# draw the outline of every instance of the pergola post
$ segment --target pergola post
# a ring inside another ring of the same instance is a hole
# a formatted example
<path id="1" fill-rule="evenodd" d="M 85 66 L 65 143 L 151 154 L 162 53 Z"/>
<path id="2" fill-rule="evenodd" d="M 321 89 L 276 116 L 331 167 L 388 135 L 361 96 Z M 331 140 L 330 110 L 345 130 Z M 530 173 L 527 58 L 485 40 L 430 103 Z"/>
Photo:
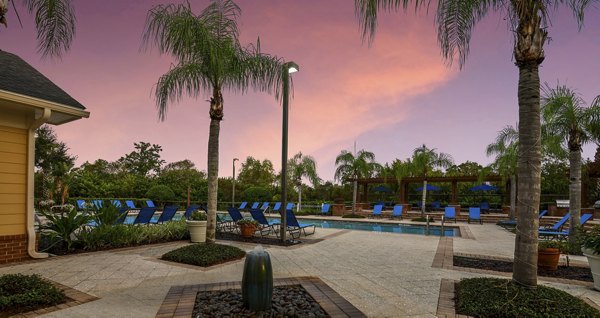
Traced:
<path id="1" fill-rule="evenodd" d="M 454 204 L 458 204 L 457 195 L 457 183 L 459 183 L 455 180 L 453 180 L 452 183 L 451 203 Z"/>

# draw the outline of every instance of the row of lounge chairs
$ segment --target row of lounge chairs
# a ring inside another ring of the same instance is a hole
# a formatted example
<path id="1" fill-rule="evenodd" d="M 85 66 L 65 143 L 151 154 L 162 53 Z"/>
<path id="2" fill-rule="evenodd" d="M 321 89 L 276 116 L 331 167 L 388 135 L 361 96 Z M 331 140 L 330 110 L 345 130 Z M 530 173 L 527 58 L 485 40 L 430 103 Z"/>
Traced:
<path id="1" fill-rule="evenodd" d="M 255 202 L 250 206 L 252 207 L 248 208 L 248 202 L 244 201 L 240 205 L 237 209 L 241 211 L 249 211 L 253 209 L 259 209 L 265 212 L 270 209 L 276 212 L 280 212 L 282 203 L 280 202 L 275 202 L 274 206 L 271 209 L 270 204 L 270 202 L 263 202 L 262 204 L 259 202 Z M 295 205 L 294 203 L 290 202 L 289 201 L 286 205 L 286 209 L 293 209 Z"/>
<path id="2" fill-rule="evenodd" d="M 316 226 L 313 224 L 307 224 L 299 222 L 292 211 L 293 205 L 287 205 L 291 208 L 286 209 L 286 229 L 292 238 L 299 238 L 302 232 L 305 236 L 315 234 Z M 250 209 L 250 214 L 252 219 L 258 222 L 259 226 L 256 231 L 260 233 L 261 237 L 271 234 L 271 233 L 278 237 L 280 232 L 281 221 L 277 220 L 273 220 L 269 221 L 264 214 L 264 210 L 254 208 L 256 209 Z M 244 219 L 244 217 L 238 208 L 229 208 L 228 213 L 231 218 L 231 221 L 221 221 L 220 219 L 218 227 L 223 230 L 238 231 L 237 222 Z M 306 231 L 312 228 L 312 232 Z"/>

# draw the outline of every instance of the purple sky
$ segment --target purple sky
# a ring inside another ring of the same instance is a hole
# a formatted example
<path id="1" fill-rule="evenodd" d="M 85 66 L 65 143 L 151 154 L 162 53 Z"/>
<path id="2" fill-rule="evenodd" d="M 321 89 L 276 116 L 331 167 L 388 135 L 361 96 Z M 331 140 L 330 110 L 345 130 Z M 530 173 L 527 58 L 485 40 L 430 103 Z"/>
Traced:
<path id="1" fill-rule="evenodd" d="M 316 157 L 320 178 L 333 180 L 335 156 L 343 149 L 351 150 L 355 140 L 358 148 L 374 152 L 379 163 L 408 158 L 415 147 L 425 144 L 452 155 L 458 164 L 468 160 L 486 164 L 492 161 L 483 152 L 503 126 L 516 123 L 518 115 L 517 94 L 518 70 L 512 61 L 512 37 L 501 15 L 490 15 L 477 26 L 471 42 L 471 53 L 463 70 L 446 66 L 439 51 L 432 15 L 405 13 L 381 16 L 375 43 L 370 48 L 361 43 L 352 1 L 240 0 L 242 43 L 247 44 L 260 37 L 262 51 L 298 62 L 301 71 L 293 75 L 295 93 L 290 112 L 289 157 L 299 151 Z M 153 51 L 140 50 L 146 13 L 152 6 L 165 1 L 76 1 L 77 33 L 71 50 L 60 60 L 42 59 L 36 52 L 35 32 L 32 18 L 21 7 L 22 29 L 16 20 L 12 8 L 8 15 L 9 28 L 0 28 L 0 49 L 19 55 L 87 107 L 91 117 L 55 128 L 59 138 L 67 143 L 79 164 L 100 158 L 114 160 L 131 151 L 134 142 L 143 141 L 160 144 L 163 148 L 162 156 L 167 162 L 190 159 L 202 170 L 206 170 L 208 127 L 209 122 L 207 96 L 196 99 L 189 98 L 171 106 L 166 121 L 159 123 L 152 89 L 159 76 L 168 70 L 171 60 Z M 225 118 L 221 125 L 220 146 L 220 176 L 231 176 L 232 157 L 243 159 L 247 156 L 272 160 L 277 170 L 281 165 L 281 107 L 272 96 L 260 93 L 225 92 Z M 558 14 L 552 15 L 551 40 L 546 46 L 546 59 L 540 69 L 541 80 L 555 85 L 557 80 L 577 89 L 588 103 L 600 92 L 600 8 L 589 9 L 584 29 L 579 33 L 569 10 L 562 7 Z M 193 11 L 200 13 L 208 1 L 190 1 Z M 596 145 L 584 145 L 584 157 L 592 157 Z"/>

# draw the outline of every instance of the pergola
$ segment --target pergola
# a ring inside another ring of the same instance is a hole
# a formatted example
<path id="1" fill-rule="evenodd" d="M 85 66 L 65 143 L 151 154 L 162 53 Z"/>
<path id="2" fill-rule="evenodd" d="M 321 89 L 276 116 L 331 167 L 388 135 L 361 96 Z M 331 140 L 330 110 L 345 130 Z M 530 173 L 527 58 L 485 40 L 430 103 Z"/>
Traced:
<path id="1" fill-rule="evenodd" d="M 495 182 L 502 181 L 502 177 L 495 175 L 488 175 L 481 180 L 478 176 L 449 176 L 427 177 L 427 182 L 451 183 L 451 204 L 458 204 L 457 198 L 458 186 L 458 182 L 469 182 L 486 181 Z M 401 179 L 400 188 L 400 199 L 402 204 L 408 203 L 407 200 L 408 185 L 412 183 L 422 183 L 426 179 L 423 177 L 405 177 Z M 363 185 L 364 198 L 367 198 L 368 192 L 368 185 L 375 183 L 379 184 L 382 183 L 386 183 L 392 179 L 388 178 L 387 179 L 381 178 L 361 178 L 356 180 L 359 185 Z M 354 181 L 354 179 L 350 179 L 350 181 Z"/>

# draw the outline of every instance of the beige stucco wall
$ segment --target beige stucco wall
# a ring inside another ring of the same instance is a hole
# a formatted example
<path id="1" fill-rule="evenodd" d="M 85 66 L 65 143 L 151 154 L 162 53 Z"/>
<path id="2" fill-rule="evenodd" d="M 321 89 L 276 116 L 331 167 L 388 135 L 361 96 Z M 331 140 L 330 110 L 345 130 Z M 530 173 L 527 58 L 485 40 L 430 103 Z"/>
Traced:
<path id="1" fill-rule="evenodd" d="M 5 235 L 17 235 L 26 233 L 27 191 L 27 168 L 28 130 L 19 128 L 9 127 L 3 123 L 0 126 L 0 236 Z M 17 118 L 19 122 L 25 122 L 24 118 Z M 4 121 L 6 121 L 7 117 L 3 117 Z M 12 126 L 18 126 L 18 124 Z"/>

